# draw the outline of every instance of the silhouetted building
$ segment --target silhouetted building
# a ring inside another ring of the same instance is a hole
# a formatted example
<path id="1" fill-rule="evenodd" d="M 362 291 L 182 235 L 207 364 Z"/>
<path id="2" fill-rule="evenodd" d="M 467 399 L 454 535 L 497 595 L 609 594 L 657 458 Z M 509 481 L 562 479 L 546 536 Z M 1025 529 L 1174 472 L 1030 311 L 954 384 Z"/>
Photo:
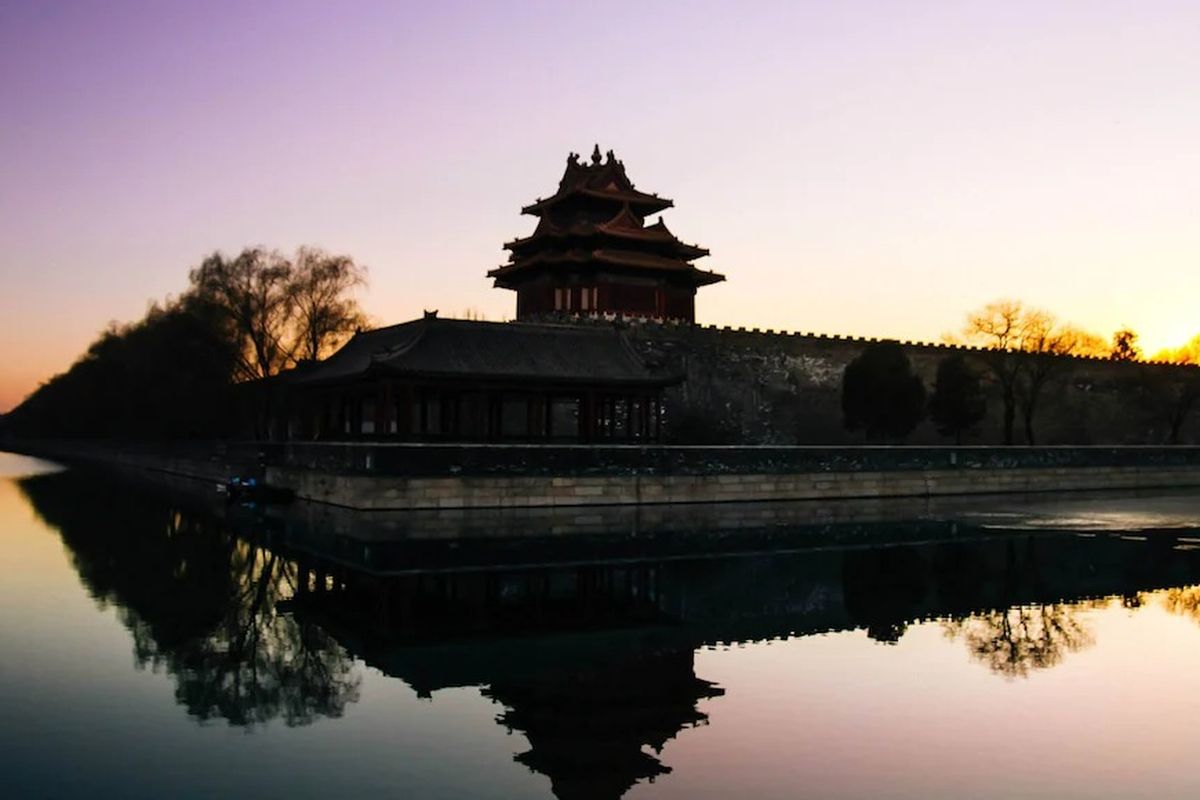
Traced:
<path id="1" fill-rule="evenodd" d="M 617 327 L 485 322 L 441 319 L 432 311 L 421 319 L 359 334 L 326 361 L 290 373 L 280 382 L 284 392 L 274 428 L 276 437 L 294 439 L 341 439 L 354 438 L 471 441 L 651 441 L 660 438 L 662 388 L 683 379 L 680 374 L 646 366 Z"/>
<path id="2" fill-rule="evenodd" d="M 602 159 L 598 146 L 587 164 L 572 153 L 556 194 L 522 209 L 540 219 L 532 236 L 507 243 L 511 262 L 488 273 L 498 286 L 518 292 L 517 323 L 438 319 L 435 311 L 418 320 L 360 333 L 329 359 L 291 371 L 272 384 L 277 389 L 267 404 L 271 439 L 394 439 L 408 441 L 658 441 L 661 437 L 663 388 L 683 381 L 683 368 L 668 369 L 664 363 L 648 364 L 631 345 L 620 325 L 568 325 L 565 318 L 630 316 L 693 323 L 696 288 L 724 280 L 724 275 L 697 269 L 691 262 L 708 254 L 708 250 L 680 242 L 660 220 L 648 226 L 645 218 L 672 206 L 672 201 L 636 190 L 611 151 Z"/>
<path id="3" fill-rule="evenodd" d="M 709 250 L 679 241 L 660 219 L 648 226 L 645 218 L 673 206 L 673 201 L 636 190 L 611 150 L 603 161 L 597 145 L 589 163 L 581 163 L 578 154 L 571 153 L 556 193 L 521 210 L 540 219 L 532 235 L 506 243 L 510 262 L 488 272 L 496 286 L 517 291 L 517 320 L 525 320 L 551 313 L 595 315 L 622 315 L 695 322 L 694 300 L 697 287 L 723 281 L 725 276 L 696 268 L 691 262 L 708 254 Z"/>

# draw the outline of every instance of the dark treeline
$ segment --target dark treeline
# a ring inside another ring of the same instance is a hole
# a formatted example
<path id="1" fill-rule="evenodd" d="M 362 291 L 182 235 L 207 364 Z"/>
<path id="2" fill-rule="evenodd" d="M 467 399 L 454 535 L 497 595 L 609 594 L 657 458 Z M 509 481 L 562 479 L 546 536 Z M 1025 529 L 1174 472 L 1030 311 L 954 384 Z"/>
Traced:
<path id="1" fill-rule="evenodd" d="M 234 417 L 230 375 L 236 359 L 236 344 L 223 332 L 219 312 L 196 297 L 188 296 L 163 305 L 153 305 L 142 320 L 125 326 L 113 325 L 101 335 L 66 373 L 59 375 L 36 391 L 6 419 L 9 426 L 24 435 L 77 437 L 98 436 L 179 437 L 225 433 Z"/>
<path id="2" fill-rule="evenodd" d="M 247 407 L 261 402 L 262 392 L 249 393 L 238 384 L 275 375 L 303 361 L 325 356 L 367 322 L 352 293 L 365 282 L 365 269 L 346 256 L 331 255 L 314 248 L 301 248 L 292 259 L 263 248 L 247 248 L 232 259 L 215 252 L 189 273 L 188 288 L 177 298 L 152 305 L 143 319 L 129 324 L 112 324 L 67 371 L 46 382 L 0 422 L 0 434 L 31 437 L 195 438 L 239 434 L 256 415 Z"/>

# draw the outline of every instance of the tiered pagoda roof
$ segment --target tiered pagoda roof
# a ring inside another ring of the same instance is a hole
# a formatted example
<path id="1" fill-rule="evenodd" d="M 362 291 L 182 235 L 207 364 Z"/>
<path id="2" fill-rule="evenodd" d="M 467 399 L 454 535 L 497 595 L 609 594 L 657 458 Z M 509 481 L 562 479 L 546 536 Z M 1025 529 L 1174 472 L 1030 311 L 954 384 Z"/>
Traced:
<path id="1" fill-rule="evenodd" d="M 513 289 L 533 275 L 560 272 L 576 273 L 589 269 L 606 269 L 626 274 L 633 273 L 664 277 L 693 288 L 725 280 L 721 274 L 696 268 L 691 262 L 710 253 L 707 249 L 680 241 L 661 220 L 646 226 L 646 217 L 674 206 L 671 200 L 637 190 L 626 174 L 623 163 L 615 158 L 611 149 L 603 159 L 597 145 L 588 164 L 580 161 L 579 155 L 571 152 L 556 194 L 524 207 L 521 212 L 540 217 L 533 234 L 504 244 L 510 255 L 509 262 L 488 272 L 498 287 Z"/>

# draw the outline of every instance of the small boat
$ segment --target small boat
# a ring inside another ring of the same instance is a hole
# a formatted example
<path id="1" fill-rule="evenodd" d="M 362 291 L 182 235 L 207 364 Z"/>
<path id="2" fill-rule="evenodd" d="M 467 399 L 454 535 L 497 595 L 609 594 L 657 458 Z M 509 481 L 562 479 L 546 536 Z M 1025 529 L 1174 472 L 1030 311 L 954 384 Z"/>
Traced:
<path id="1" fill-rule="evenodd" d="M 260 503 L 265 504 L 290 502 L 294 496 L 291 490 L 269 486 L 252 477 L 246 478 L 235 476 L 217 489 L 225 494 L 227 503 Z"/>

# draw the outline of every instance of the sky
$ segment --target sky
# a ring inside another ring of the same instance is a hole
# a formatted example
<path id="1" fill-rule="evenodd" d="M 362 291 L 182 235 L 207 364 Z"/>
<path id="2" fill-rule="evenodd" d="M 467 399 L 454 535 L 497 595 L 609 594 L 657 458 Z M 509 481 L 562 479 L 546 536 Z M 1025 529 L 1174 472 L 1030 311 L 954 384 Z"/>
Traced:
<path id="1" fill-rule="evenodd" d="M 68 365 L 109 322 L 136 320 L 151 301 L 179 293 L 204 255 L 259 244 L 288 251 L 306 243 L 352 255 L 371 270 L 364 307 L 378 323 L 402 322 L 426 309 L 505 320 L 515 313 L 514 294 L 492 287 L 484 273 L 506 260 L 501 243 L 530 233 L 535 221 L 519 208 L 554 191 L 569 151 L 614 150 L 639 188 L 675 199 L 663 218 L 680 238 L 712 250 L 697 266 L 727 274 L 727 282 L 699 290 L 697 316 L 702 323 L 926 340 L 960 329 L 965 313 L 995 298 L 1016 297 L 1104 335 L 1132 325 L 1147 351 L 1183 344 L 1200 328 L 1200 3 L 1158 1 L 958 2 L 488 3 L 151 1 L 0 2 L 0 412 Z"/>

